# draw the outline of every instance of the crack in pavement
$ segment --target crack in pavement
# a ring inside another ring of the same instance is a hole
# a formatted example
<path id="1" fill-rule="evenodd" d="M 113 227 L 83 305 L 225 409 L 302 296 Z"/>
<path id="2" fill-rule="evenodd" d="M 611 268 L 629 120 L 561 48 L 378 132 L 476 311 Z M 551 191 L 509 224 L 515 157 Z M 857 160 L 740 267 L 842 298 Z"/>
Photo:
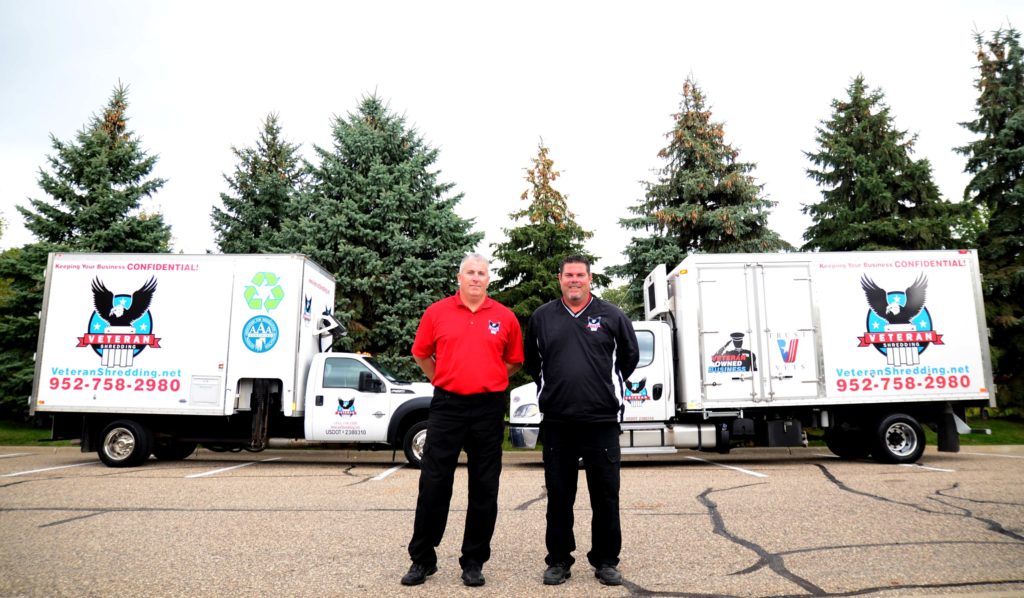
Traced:
<path id="1" fill-rule="evenodd" d="M 546 499 L 547 492 L 546 487 L 542 487 L 541 494 L 537 497 L 533 499 L 527 501 L 514 508 L 513 510 L 518 511 L 525 511 L 529 506 L 542 500 Z"/>
<path id="2" fill-rule="evenodd" d="M 1024 507 L 1024 503 L 1021 503 L 976 499 L 965 497 L 955 496 L 947 493 L 960 487 L 960 483 L 956 482 L 949 488 L 939 490 L 935 492 L 943 497 L 975 503 L 982 504 L 990 504 L 1006 506 Z"/>
<path id="3" fill-rule="evenodd" d="M 953 582 L 929 584 L 894 584 L 837 592 L 829 592 L 809 580 L 794 573 L 785 566 L 785 556 L 825 551 L 861 548 L 882 548 L 896 546 L 966 544 L 1003 544 L 1012 545 L 1016 542 L 976 541 L 934 541 L 886 543 L 805 548 L 772 553 L 756 543 L 738 536 L 728 530 L 723 517 L 716 504 L 710 497 L 713 493 L 735 490 L 761 484 L 747 484 L 718 490 L 708 488 L 698 496 L 698 500 L 707 510 L 712 522 L 714 533 L 755 553 L 759 560 L 749 567 L 730 575 L 746 575 L 767 567 L 777 575 L 803 588 L 807 594 L 792 594 L 770 595 L 774 598 L 801 598 L 809 595 L 827 597 L 859 596 L 883 591 L 904 590 L 929 590 L 991 586 L 1004 586 L 1024 583 L 1023 579 Z M 962 516 L 986 523 L 989 529 L 1015 540 L 1022 539 L 1019 535 L 1002 527 L 999 523 L 973 514 L 970 510 L 929 497 L 945 506 L 963 511 L 963 514 L 929 510 L 915 504 L 903 502 L 872 494 L 849 487 L 821 465 L 816 465 L 833 484 L 847 492 L 880 501 L 907 507 L 930 514 Z M 710 596 L 727 596 L 722 594 L 691 593 L 667 591 L 654 591 L 624 579 L 624 585 L 633 596 L 676 596 L 698 598 L 706 598 Z M 940 497 L 952 499 L 959 498 L 943 495 L 944 491 L 955 489 L 958 485 L 936 492 Z"/>
<path id="4" fill-rule="evenodd" d="M 950 508 L 962 511 L 962 513 L 951 513 L 946 511 L 930 510 L 915 504 L 895 500 L 852 488 L 847 485 L 830 472 L 824 465 L 815 464 L 832 483 L 844 491 L 883 502 L 908 507 L 927 514 L 962 517 L 984 523 L 989 530 L 1008 537 L 1018 541 L 1024 541 L 1024 536 L 1007 529 L 1000 523 L 990 519 L 976 515 L 971 510 L 941 500 L 932 496 L 926 498 Z M 958 497 L 951 497 L 941 494 L 942 488 L 934 493 L 944 498 L 955 499 Z M 946 491 L 956 488 L 958 483 Z"/>
<path id="5" fill-rule="evenodd" d="M 781 555 L 770 552 L 756 543 L 737 536 L 728 530 L 715 502 L 710 499 L 710 495 L 717 491 L 712 488 L 708 488 L 697 497 L 699 502 L 705 506 L 711 519 L 714 533 L 755 553 L 759 557 L 759 561 L 749 569 L 732 574 L 738 575 L 759 569 L 766 566 L 779 576 L 799 586 L 812 595 L 817 596 L 826 595 L 826 591 L 812 582 L 788 570 Z M 728 491 L 755 485 L 755 483 L 718 491 Z"/>

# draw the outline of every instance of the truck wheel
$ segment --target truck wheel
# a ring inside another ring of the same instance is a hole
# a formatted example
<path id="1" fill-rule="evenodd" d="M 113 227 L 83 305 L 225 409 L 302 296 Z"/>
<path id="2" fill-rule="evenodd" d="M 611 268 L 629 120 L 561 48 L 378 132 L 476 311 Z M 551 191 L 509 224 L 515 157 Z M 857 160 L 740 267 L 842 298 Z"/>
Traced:
<path id="1" fill-rule="evenodd" d="M 870 440 L 866 435 L 847 430 L 843 430 L 835 428 L 829 428 L 825 433 L 824 438 L 826 445 L 830 451 L 842 459 L 851 460 L 865 458 L 871 453 Z"/>
<path id="2" fill-rule="evenodd" d="M 415 468 L 419 468 L 422 460 L 426 442 L 427 432 L 427 421 L 419 421 L 412 425 L 405 434 L 403 442 L 403 447 L 405 455 L 410 465 Z"/>
<path id="3" fill-rule="evenodd" d="M 156 444 L 153 449 L 153 456 L 157 459 L 163 461 L 180 461 L 190 456 L 197 449 L 197 443 L 193 442 L 187 442 L 167 441 Z"/>
<path id="4" fill-rule="evenodd" d="M 108 425 L 102 432 L 100 445 L 97 452 L 99 457 L 103 463 L 110 467 L 132 467 L 142 464 L 150 455 L 151 436 L 148 430 L 138 422 L 131 420 L 117 420 Z"/>
<path id="5" fill-rule="evenodd" d="M 875 448 L 872 452 L 873 457 L 880 463 L 896 463 L 900 464 L 916 462 L 922 456 L 925 446 L 925 436 L 919 423 L 912 416 L 897 413 L 886 416 L 879 423 L 876 429 L 875 440 Z"/>

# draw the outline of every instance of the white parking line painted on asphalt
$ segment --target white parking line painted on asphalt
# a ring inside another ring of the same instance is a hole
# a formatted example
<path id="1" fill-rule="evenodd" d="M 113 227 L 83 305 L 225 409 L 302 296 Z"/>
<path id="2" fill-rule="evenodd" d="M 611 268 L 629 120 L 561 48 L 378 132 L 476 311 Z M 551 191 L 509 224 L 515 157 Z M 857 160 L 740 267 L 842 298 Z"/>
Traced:
<path id="1" fill-rule="evenodd" d="M 736 471 L 756 477 L 764 478 L 768 477 L 767 474 L 760 473 L 744 469 L 715 462 L 692 456 L 688 456 L 687 459 L 708 463 L 720 467 Z"/>
<path id="2" fill-rule="evenodd" d="M 5 474 L 1 477 L 14 477 L 24 475 L 61 469 L 77 467 L 87 465 L 93 465 L 99 462 L 86 462 L 84 463 L 79 463 L 70 465 L 58 466 L 26 471 Z"/>
<path id="3" fill-rule="evenodd" d="M 932 471 L 945 472 L 954 472 L 957 470 L 938 468 L 925 466 L 918 464 L 915 463 L 911 464 L 901 464 L 902 466 L 907 467 L 913 467 Z"/>
<path id="4" fill-rule="evenodd" d="M 373 481 L 377 481 L 382 480 L 399 470 L 405 466 L 405 464 L 402 464 L 391 468 L 383 472 L 377 476 L 371 479 Z"/>
<path id="5" fill-rule="evenodd" d="M 275 457 L 256 461 L 248 462 L 233 466 L 218 469 L 196 474 L 193 474 L 185 476 L 186 479 L 191 478 L 196 478 L 214 475 L 228 471 L 237 469 L 256 464 L 279 460 L 282 458 L 278 457 Z"/>
<path id="6" fill-rule="evenodd" d="M 1008 455 L 996 453 L 986 453 L 964 452 L 959 453 L 963 454 L 979 456 L 992 456 L 999 457 L 1020 459 L 1024 459 L 1024 456 L 1018 455 Z"/>
<path id="7" fill-rule="evenodd" d="M 11 454 L 4 454 L 0 455 L 0 458 L 6 458 L 22 456 L 30 455 L 33 453 L 15 453 Z"/>

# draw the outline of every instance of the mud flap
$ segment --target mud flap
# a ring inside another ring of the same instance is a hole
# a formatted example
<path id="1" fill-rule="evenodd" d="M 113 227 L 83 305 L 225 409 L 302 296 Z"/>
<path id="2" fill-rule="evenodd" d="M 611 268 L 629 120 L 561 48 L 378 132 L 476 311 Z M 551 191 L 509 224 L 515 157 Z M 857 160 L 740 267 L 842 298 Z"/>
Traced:
<path id="1" fill-rule="evenodd" d="M 959 431 L 957 423 L 958 417 L 953 412 L 951 408 L 947 406 L 946 410 L 940 417 L 937 432 L 938 439 L 937 446 L 938 450 L 942 452 L 959 452 L 960 448 L 960 444 Z"/>

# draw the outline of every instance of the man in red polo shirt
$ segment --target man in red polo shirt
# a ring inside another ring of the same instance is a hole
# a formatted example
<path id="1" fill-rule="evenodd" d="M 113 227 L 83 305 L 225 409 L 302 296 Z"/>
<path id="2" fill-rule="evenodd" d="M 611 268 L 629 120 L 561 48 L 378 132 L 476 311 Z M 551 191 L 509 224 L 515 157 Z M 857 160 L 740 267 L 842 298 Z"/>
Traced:
<path id="1" fill-rule="evenodd" d="M 421 319 L 412 350 L 413 357 L 435 388 L 430 408 L 426 443 L 422 460 L 413 536 L 408 548 L 413 564 L 400 582 L 404 585 L 418 585 L 438 570 L 435 549 L 441 542 L 446 525 L 455 471 L 461 450 L 467 453 L 468 503 L 460 563 L 464 585 L 481 587 L 485 582 L 481 568 L 490 556 L 490 543 L 496 521 L 505 409 L 509 376 L 519 370 L 523 363 L 522 335 L 518 321 L 512 311 L 487 296 L 489 269 L 487 260 L 479 254 L 468 254 L 462 261 L 458 275 L 459 292 L 429 306 Z"/>

